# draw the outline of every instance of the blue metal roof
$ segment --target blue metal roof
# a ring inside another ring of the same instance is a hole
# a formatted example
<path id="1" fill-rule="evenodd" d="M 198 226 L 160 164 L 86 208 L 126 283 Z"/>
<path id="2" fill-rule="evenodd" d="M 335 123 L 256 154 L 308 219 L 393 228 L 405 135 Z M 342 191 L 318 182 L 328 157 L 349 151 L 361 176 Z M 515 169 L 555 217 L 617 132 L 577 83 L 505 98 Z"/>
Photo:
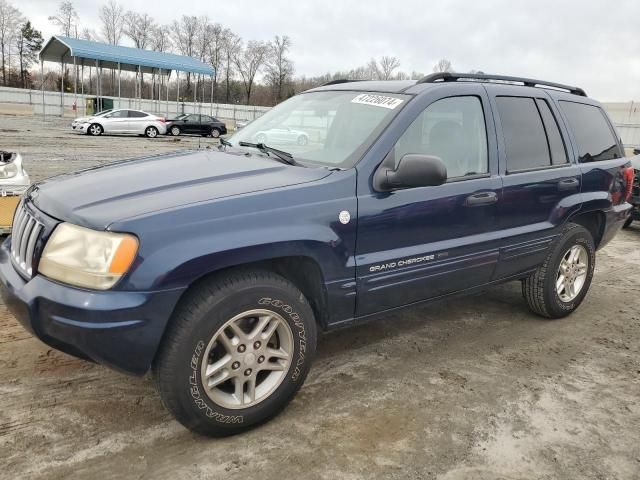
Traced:
<path id="1" fill-rule="evenodd" d="M 122 70 L 137 70 L 138 66 L 143 67 L 143 71 L 149 71 L 149 69 L 160 69 L 166 71 L 172 70 L 209 75 L 214 75 L 213 67 L 192 57 L 123 46 L 112 45 L 103 43 L 60 36 L 54 36 L 46 44 L 40 52 L 40 57 L 42 61 L 68 62 L 74 58 L 84 60 L 99 60 L 102 66 L 109 68 L 116 68 L 119 62 Z"/>

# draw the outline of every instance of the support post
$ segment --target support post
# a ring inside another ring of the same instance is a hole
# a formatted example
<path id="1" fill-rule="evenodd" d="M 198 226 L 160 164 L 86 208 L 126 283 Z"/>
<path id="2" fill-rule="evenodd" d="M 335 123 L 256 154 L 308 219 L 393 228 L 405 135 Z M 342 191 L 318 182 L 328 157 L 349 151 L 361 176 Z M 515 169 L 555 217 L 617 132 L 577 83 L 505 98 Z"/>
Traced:
<path id="1" fill-rule="evenodd" d="M 212 117 L 213 115 L 213 106 L 214 100 L 213 96 L 214 92 L 214 76 L 212 75 L 210 76 L 211 82 L 211 98 L 210 113 Z"/>
<path id="2" fill-rule="evenodd" d="M 179 71 L 176 70 L 177 89 L 176 100 L 176 112 L 179 113 L 180 113 L 179 105 L 179 101 L 180 85 Z"/>
<path id="3" fill-rule="evenodd" d="M 60 98 L 61 110 L 61 117 L 64 117 L 64 60 L 62 56 L 61 63 L 61 69 L 62 67 L 61 76 L 61 94 Z"/>
<path id="4" fill-rule="evenodd" d="M 118 62 L 118 108 L 121 108 L 121 64 L 122 63 Z"/>
<path id="5" fill-rule="evenodd" d="M 94 115 L 100 108 L 100 85 L 101 81 L 99 69 L 99 62 L 100 61 L 96 60 L 96 111 L 94 111 Z"/>
<path id="6" fill-rule="evenodd" d="M 41 58 L 41 87 L 42 99 L 43 117 L 43 121 L 45 120 L 46 114 L 45 96 L 44 87 L 45 78 L 44 77 L 44 69 L 43 64 L 44 66 L 44 62 Z"/>
<path id="7" fill-rule="evenodd" d="M 166 76 L 166 113 L 167 119 L 169 116 L 169 84 L 170 76 L 170 72 L 169 70 Z"/>
<path id="8" fill-rule="evenodd" d="M 194 107 L 194 113 L 197 113 L 196 110 L 197 89 L 197 76 L 196 78 L 194 74 L 194 93 L 193 97 Z"/>
<path id="9" fill-rule="evenodd" d="M 139 85 L 139 100 L 138 102 L 139 110 L 142 110 L 142 76 L 141 67 L 139 64 L 138 67 L 139 79 L 138 77 Z"/>

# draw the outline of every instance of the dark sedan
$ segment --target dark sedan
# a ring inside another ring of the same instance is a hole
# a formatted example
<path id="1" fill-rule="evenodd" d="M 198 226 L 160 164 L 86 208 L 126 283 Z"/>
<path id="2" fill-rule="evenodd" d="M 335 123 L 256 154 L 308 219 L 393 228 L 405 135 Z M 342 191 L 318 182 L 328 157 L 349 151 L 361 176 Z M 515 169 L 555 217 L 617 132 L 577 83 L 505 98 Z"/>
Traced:
<path id="1" fill-rule="evenodd" d="M 227 129 L 225 123 L 213 117 L 207 115 L 193 114 L 183 114 L 174 119 L 167 121 L 167 133 L 175 136 L 183 134 L 197 134 L 205 136 L 211 136 L 216 138 L 227 133 Z"/>

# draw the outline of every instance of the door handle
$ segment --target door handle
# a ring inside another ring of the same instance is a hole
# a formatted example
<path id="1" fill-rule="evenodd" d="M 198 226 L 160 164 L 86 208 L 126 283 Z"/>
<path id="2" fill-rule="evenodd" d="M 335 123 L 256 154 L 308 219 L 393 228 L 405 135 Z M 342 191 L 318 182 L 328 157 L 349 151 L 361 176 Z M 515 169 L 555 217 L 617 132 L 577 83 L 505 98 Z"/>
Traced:
<path id="1" fill-rule="evenodd" d="M 572 178 L 568 179 L 562 180 L 558 182 L 558 190 L 562 191 L 571 190 L 578 188 L 579 184 L 579 182 L 577 178 Z"/>
<path id="2" fill-rule="evenodd" d="M 465 206 L 470 206 L 468 207 L 487 205 L 496 203 L 498 200 L 498 195 L 494 192 L 482 192 L 473 194 L 467 197 L 465 201 Z"/>

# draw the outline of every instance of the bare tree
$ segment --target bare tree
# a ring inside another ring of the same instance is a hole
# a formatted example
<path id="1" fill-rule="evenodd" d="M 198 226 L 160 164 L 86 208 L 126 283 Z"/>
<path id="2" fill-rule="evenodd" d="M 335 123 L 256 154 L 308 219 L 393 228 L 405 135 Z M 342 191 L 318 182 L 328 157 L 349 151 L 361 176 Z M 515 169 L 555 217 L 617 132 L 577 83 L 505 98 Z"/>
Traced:
<path id="1" fill-rule="evenodd" d="M 123 16 L 124 24 L 123 33 L 132 40 L 136 48 L 144 49 L 150 45 L 152 36 L 153 36 L 155 27 L 155 20 L 147 13 L 140 14 L 136 12 L 129 11 Z"/>
<path id="2" fill-rule="evenodd" d="M 48 17 L 49 22 L 50 21 L 59 28 L 61 34 L 67 37 L 78 37 L 78 15 L 72 2 L 70 1 L 64 1 L 60 3 L 58 11 L 56 15 Z"/>
<path id="3" fill-rule="evenodd" d="M 448 60 L 443 58 L 437 62 L 433 68 L 433 72 L 435 73 L 444 72 L 453 72 L 453 68 L 451 62 Z"/>
<path id="4" fill-rule="evenodd" d="M 227 28 L 223 32 L 223 53 L 225 73 L 226 95 L 225 94 L 226 103 L 229 103 L 230 99 L 230 82 L 234 75 L 234 59 L 238 56 L 242 49 L 242 41 L 240 37 Z"/>
<path id="5" fill-rule="evenodd" d="M 123 32 L 124 16 L 124 8 L 114 0 L 109 0 L 106 4 L 102 6 L 99 12 L 99 17 L 102 24 L 101 28 L 101 32 L 106 42 L 113 45 L 118 45 L 121 40 Z"/>
<path id="6" fill-rule="evenodd" d="M 206 32 L 207 41 L 206 50 L 206 60 L 213 67 L 214 71 L 212 78 L 213 83 L 212 88 L 212 101 L 215 103 L 218 83 L 220 76 L 220 71 L 223 65 L 224 59 L 225 35 L 225 31 L 219 23 L 208 25 Z"/>
<path id="7" fill-rule="evenodd" d="M 291 39 L 287 36 L 280 37 L 276 35 L 273 42 L 269 43 L 269 50 L 268 59 L 266 63 L 267 79 L 272 88 L 276 103 L 282 101 L 284 87 L 287 81 L 293 75 L 293 63 L 286 56 L 291 46 Z"/>
<path id="8" fill-rule="evenodd" d="M 198 17 L 183 15 L 180 20 L 175 20 L 172 25 L 172 30 L 174 43 L 178 51 L 183 55 L 192 57 L 196 56 L 196 36 L 197 38 L 200 23 Z M 187 79 L 186 94 L 190 92 L 191 73 L 187 73 Z"/>
<path id="9" fill-rule="evenodd" d="M 400 67 L 400 62 L 398 58 L 394 56 L 382 56 L 379 62 L 380 68 L 380 80 L 390 80 L 393 76 L 393 71 Z"/>
<path id="10" fill-rule="evenodd" d="M 252 40 L 248 42 L 245 48 L 239 51 L 234 60 L 235 65 L 242 79 L 246 95 L 246 104 L 250 104 L 251 93 L 257 72 L 263 67 L 270 47 L 264 42 Z"/>
<path id="11" fill-rule="evenodd" d="M 361 75 L 364 75 L 358 78 L 374 80 L 380 79 L 382 75 L 380 68 L 377 62 L 373 57 L 366 66 L 362 71 Z M 355 69 L 358 70 L 360 69 Z"/>
<path id="12" fill-rule="evenodd" d="M 151 35 L 150 46 L 152 50 L 161 52 L 165 52 L 170 51 L 172 47 L 171 37 L 171 30 L 170 26 L 166 25 L 160 25 L 154 27 Z"/>
<path id="13" fill-rule="evenodd" d="M 5 0 L 0 0 L 0 40 L 1 62 L 1 66 L 3 81 L 3 85 L 7 85 L 7 73 L 9 61 L 7 59 L 11 54 L 11 47 L 15 38 L 18 36 L 20 23 L 23 21 L 22 15 L 18 9 L 14 7 Z"/>

